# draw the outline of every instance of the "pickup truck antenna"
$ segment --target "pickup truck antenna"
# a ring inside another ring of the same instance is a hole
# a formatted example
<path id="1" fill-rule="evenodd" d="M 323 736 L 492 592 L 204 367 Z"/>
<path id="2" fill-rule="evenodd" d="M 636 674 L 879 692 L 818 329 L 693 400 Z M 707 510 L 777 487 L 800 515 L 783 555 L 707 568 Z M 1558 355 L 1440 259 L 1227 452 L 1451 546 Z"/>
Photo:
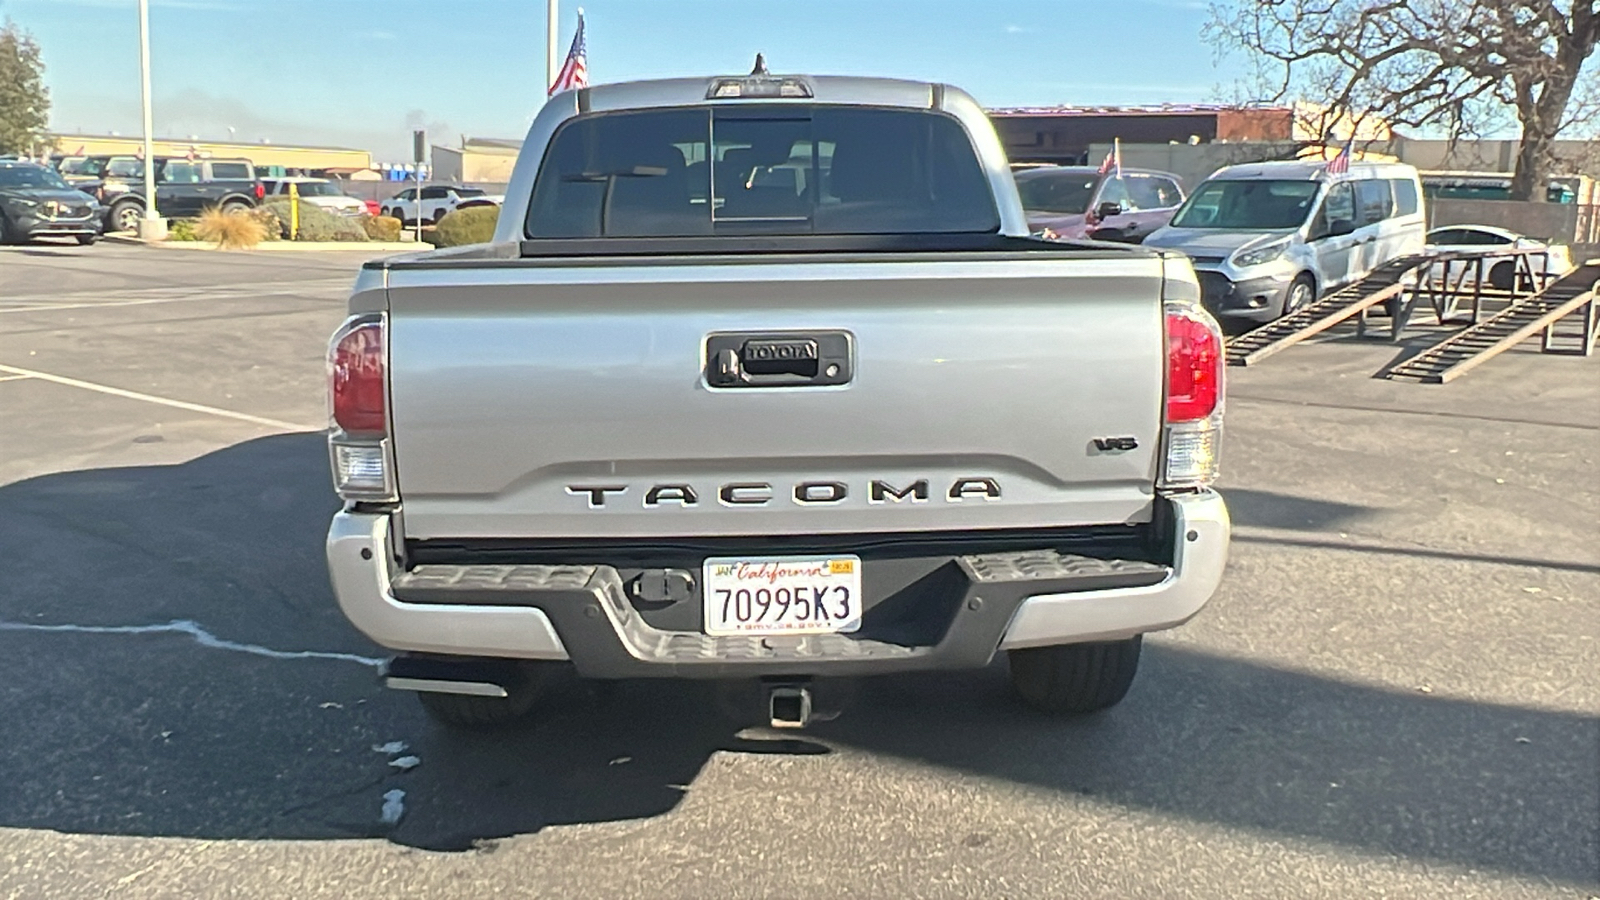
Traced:
<path id="1" fill-rule="evenodd" d="M 754 68 L 750 74 L 753 76 L 766 76 L 770 75 L 763 53 L 758 53 L 755 62 Z"/>

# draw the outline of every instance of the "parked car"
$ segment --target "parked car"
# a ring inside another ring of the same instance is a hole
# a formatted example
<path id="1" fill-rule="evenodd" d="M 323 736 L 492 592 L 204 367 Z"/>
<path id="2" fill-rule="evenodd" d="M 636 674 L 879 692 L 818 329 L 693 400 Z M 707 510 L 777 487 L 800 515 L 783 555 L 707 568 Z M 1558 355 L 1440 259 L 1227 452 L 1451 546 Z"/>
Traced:
<path id="1" fill-rule="evenodd" d="M 1182 251 L 1191 258 L 1200 278 L 1205 306 L 1219 317 L 1233 321 L 1262 322 L 1274 320 L 1398 257 L 1423 251 L 1426 241 L 1423 202 L 1417 170 L 1409 165 L 1354 163 L 1342 174 L 1329 174 L 1325 162 L 1277 161 L 1225 167 L 1196 189 L 1170 223 L 1145 240 L 1149 247 Z"/>
<path id="2" fill-rule="evenodd" d="M 1185 198 L 1179 177 L 1165 172 L 1123 168 L 1121 176 L 1085 166 L 1047 166 L 1018 170 L 1013 175 L 1032 229 L 1066 239 L 1091 239 L 1138 243 L 1169 221 Z"/>
<path id="3" fill-rule="evenodd" d="M 1440 253 L 1494 250 L 1514 250 L 1540 254 L 1530 260 L 1531 271 L 1550 276 L 1565 274 L 1573 267 L 1570 247 L 1529 238 L 1500 227 L 1484 225 L 1451 225 L 1433 229 L 1427 233 L 1427 248 Z M 1518 260 L 1502 259 L 1490 264 L 1487 273 L 1487 283 L 1498 290 L 1510 290 L 1517 282 Z M 1524 273 L 1521 290 L 1532 289 Z"/>
<path id="4" fill-rule="evenodd" d="M 1231 533 L 1224 500 L 1212 490 L 1222 421 L 1222 337 L 1186 258 L 1135 246 L 1033 240 L 993 125 L 973 97 L 955 87 L 884 79 L 762 75 L 613 84 L 555 94 L 534 121 L 491 244 L 366 263 L 329 349 L 330 459 L 342 505 L 325 544 L 334 597 L 354 626 L 398 654 L 385 671 L 388 687 L 421 692 L 425 709 L 446 724 L 501 725 L 531 711 L 542 680 L 569 665 L 582 678 L 760 678 L 772 725 L 803 727 L 835 677 L 982 669 L 1003 651 L 1020 698 L 1048 713 L 1087 713 L 1119 703 L 1135 676 L 1143 634 L 1179 626 L 1197 614 L 1219 586 Z M 701 160 L 735 172 L 725 185 L 690 174 Z"/>
<path id="5" fill-rule="evenodd" d="M 56 172 L 46 166 L 22 161 L 0 160 L 0 243 L 16 243 L 39 237 L 72 237 L 85 246 L 94 243 L 102 233 L 101 208 L 94 198 L 69 186 Z"/>
<path id="6" fill-rule="evenodd" d="M 489 196 L 484 190 L 456 185 L 424 185 L 421 189 L 421 221 L 425 223 L 436 223 L 465 200 Z M 415 223 L 418 219 L 417 188 L 412 187 L 383 202 L 380 212 L 384 215 L 399 219 L 404 223 Z"/>
<path id="7" fill-rule="evenodd" d="M 251 161 L 240 159 L 159 158 L 155 159 L 156 171 L 157 212 L 166 217 L 193 217 L 208 208 L 219 207 L 225 210 L 253 208 L 265 197 L 265 187 L 256 179 Z M 107 176 L 96 188 L 96 196 L 106 208 L 106 231 L 134 231 L 146 208 L 143 162 L 135 159 L 132 166 L 119 166 L 114 159 L 107 166 Z"/>
<path id="8" fill-rule="evenodd" d="M 359 216 L 368 213 L 367 205 L 359 199 L 346 195 L 338 184 L 328 179 L 305 177 L 268 178 L 262 182 L 266 198 L 288 197 L 290 185 L 294 185 L 302 201 L 338 215 Z"/>
<path id="9" fill-rule="evenodd" d="M 68 184 L 74 187 L 92 187 L 109 176 L 109 166 L 113 160 L 127 160 L 137 162 L 135 157 L 122 157 L 110 155 L 92 155 L 86 156 L 64 157 L 59 163 L 58 172 Z"/>

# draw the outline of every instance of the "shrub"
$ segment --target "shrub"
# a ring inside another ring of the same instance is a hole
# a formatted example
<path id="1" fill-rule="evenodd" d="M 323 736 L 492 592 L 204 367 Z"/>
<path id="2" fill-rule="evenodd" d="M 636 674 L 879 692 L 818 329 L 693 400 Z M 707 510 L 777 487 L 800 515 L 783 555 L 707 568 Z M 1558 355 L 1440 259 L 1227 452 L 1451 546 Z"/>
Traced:
<path id="1" fill-rule="evenodd" d="M 363 216 L 360 221 L 369 238 L 374 241 L 391 242 L 399 242 L 403 224 L 399 219 L 385 216 Z"/>
<path id="2" fill-rule="evenodd" d="M 299 228 L 296 240 L 312 242 L 364 242 L 369 239 L 366 232 L 355 219 L 335 215 L 310 203 L 300 202 L 299 207 Z M 288 198 L 269 200 L 262 208 L 270 210 L 280 223 L 280 233 L 287 239 L 291 217 Z"/>
<path id="3" fill-rule="evenodd" d="M 283 227 L 274 211 L 265 207 L 255 207 L 245 213 L 261 225 L 267 241 L 277 241 L 283 239 Z"/>
<path id="4" fill-rule="evenodd" d="M 447 214 L 435 227 L 431 242 L 438 247 L 455 247 L 492 241 L 500 210 L 496 207 L 486 206 L 453 211 Z"/>
<path id="5" fill-rule="evenodd" d="M 188 219 L 174 219 L 169 222 L 168 241 L 192 242 L 200 240 L 195 231 L 195 221 Z"/>
<path id="6" fill-rule="evenodd" d="M 204 210 L 194 228 L 195 234 L 202 240 L 217 242 L 219 249 L 243 249 L 253 247 L 265 238 L 265 230 L 258 220 L 243 212 L 225 211 L 218 208 Z"/>

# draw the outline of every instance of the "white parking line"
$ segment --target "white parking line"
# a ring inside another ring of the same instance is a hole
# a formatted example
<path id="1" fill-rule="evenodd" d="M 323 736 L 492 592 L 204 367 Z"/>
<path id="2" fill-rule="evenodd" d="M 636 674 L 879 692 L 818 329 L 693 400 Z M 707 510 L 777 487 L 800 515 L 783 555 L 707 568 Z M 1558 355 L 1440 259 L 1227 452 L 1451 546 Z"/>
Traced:
<path id="1" fill-rule="evenodd" d="M 28 379 L 33 376 L 25 375 L 7 375 L 3 376 L 0 376 L 0 382 Z"/>
<path id="2" fill-rule="evenodd" d="M 0 365 L 0 373 L 6 373 L 25 378 L 33 378 L 119 397 L 147 402 L 246 422 L 282 430 L 295 431 L 319 431 L 323 426 L 309 426 L 256 416 L 229 410 L 136 392 L 52 374 L 6 365 Z"/>
<path id="3" fill-rule="evenodd" d="M 330 295 L 328 299 L 341 299 L 350 286 L 350 280 L 341 278 L 297 281 L 273 282 L 260 284 L 217 287 L 185 287 L 158 289 L 135 289 L 124 291 L 86 291 L 47 295 L 28 295 L 11 297 L 0 303 L 0 314 L 95 308 L 111 308 L 208 300 L 224 300 L 307 295 Z"/>
<path id="4" fill-rule="evenodd" d="M 60 633 L 139 635 L 161 633 L 187 634 L 202 646 L 283 660 L 320 659 L 352 662 L 381 670 L 385 660 L 344 653 L 313 651 L 284 651 L 226 640 L 217 637 L 192 620 L 176 620 L 161 625 L 114 626 L 49 625 L 13 622 L 0 620 L 0 631 Z"/>

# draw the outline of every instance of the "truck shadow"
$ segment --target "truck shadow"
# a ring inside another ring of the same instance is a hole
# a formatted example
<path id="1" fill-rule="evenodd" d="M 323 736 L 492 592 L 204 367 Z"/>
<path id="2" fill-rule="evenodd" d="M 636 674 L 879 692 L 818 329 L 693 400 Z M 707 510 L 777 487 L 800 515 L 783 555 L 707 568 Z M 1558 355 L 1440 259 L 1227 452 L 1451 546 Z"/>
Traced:
<path id="1" fill-rule="evenodd" d="M 434 850 L 492 849 L 493 840 L 557 825 L 648 818 L 674 810 L 718 752 L 821 755 L 862 751 L 1030 785 L 1066 799 L 1062 814 L 1103 815 L 1104 804 L 1259 833 L 1265 839 L 1311 840 L 1381 855 L 1574 882 L 1593 880 L 1597 832 L 1594 756 L 1600 725 L 1595 718 L 1365 686 L 1203 653 L 1165 640 L 1147 644 L 1145 667 L 1128 700 L 1113 712 L 1067 722 L 1033 715 L 1010 699 L 1001 665 L 984 672 L 861 680 L 843 717 L 786 740 L 744 729 L 720 684 L 645 682 L 600 685 L 563 681 L 528 727 L 467 736 L 432 727 L 412 698 L 383 691 L 365 659 L 382 654 L 342 620 L 326 585 L 320 545 L 332 502 L 320 434 L 254 440 L 180 465 L 61 473 L 0 487 L 1 653 L 9 661 L 0 704 L 7 754 L 0 827 L 214 839 L 379 838 Z M 246 649 L 203 646 L 187 632 L 97 633 L 83 627 L 157 624 L 185 620 Z M 405 816 L 392 828 L 378 822 L 383 795 L 404 790 Z M 271 658 L 248 648 L 348 654 L 343 657 Z M 818 794 L 819 818 L 852 798 Z M 402 773 L 389 763 L 403 754 L 420 757 L 420 767 Z M 844 753 L 821 765 L 849 765 Z"/>

